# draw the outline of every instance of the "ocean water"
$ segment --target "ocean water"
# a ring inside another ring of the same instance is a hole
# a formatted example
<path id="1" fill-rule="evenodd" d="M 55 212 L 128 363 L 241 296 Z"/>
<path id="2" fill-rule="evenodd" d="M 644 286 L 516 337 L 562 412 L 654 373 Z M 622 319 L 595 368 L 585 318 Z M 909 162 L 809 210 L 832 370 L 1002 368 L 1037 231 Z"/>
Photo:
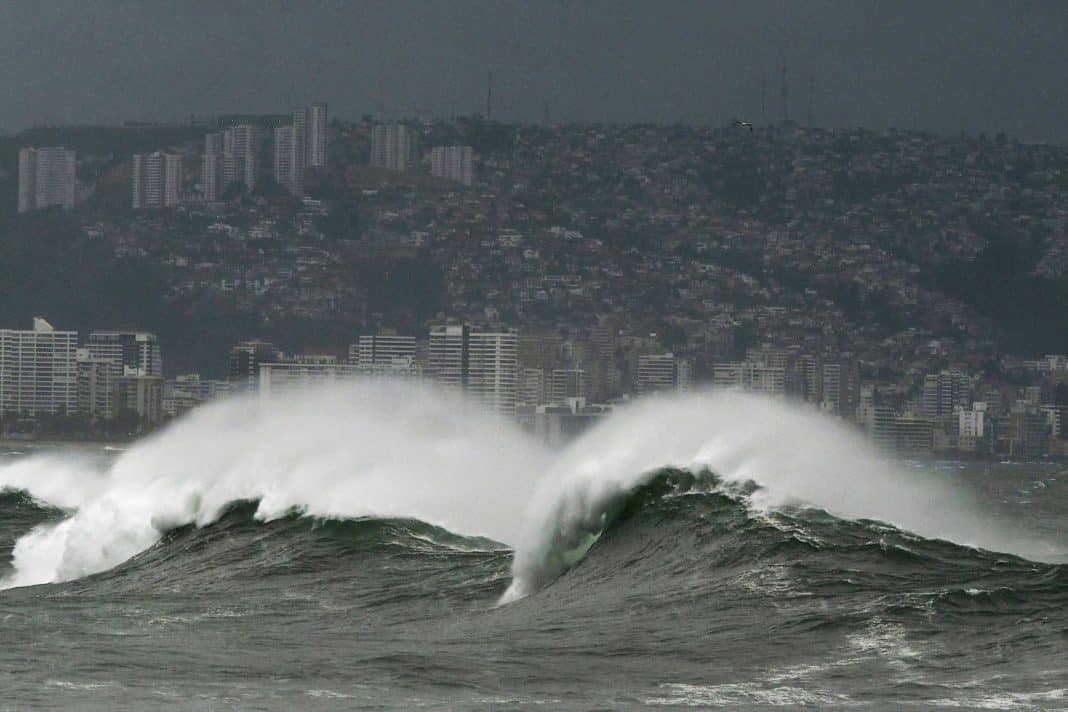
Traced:
<path id="1" fill-rule="evenodd" d="M 635 403 L 558 453 L 447 395 L 402 384 L 375 383 L 262 400 L 237 399 L 208 406 L 151 438 L 123 449 L 0 447 L 0 709 L 480 709 L 767 708 L 1068 709 L 1068 468 L 1058 465 L 899 463 L 885 460 L 842 425 L 796 406 L 749 396 L 710 393 Z"/>

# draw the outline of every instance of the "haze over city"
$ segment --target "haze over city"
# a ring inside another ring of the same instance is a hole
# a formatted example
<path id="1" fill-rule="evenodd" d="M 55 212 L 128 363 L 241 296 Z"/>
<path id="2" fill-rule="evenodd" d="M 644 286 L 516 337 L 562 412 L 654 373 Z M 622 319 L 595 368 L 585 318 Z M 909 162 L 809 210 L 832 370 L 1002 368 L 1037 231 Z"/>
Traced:
<path id="1" fill-rule="evenodd" d="M 329 97 L 335 117 L 352 119 L 367 112 L 395 119 L 425 108 L 440 116 L 484 112 L 487 72 L 494 75 L 494 118 L 517 121 L 608 122 L 722 123 L 733 118 L 761 119 L 761 80 L 767 78 L 767 120 L 781 118 L 779 64 L 787 63 L 790 118 L 804 120 L 812 80 L 814 120 L 819 126 L 918 129 L 949 133 L 1006 132 L 1025 141 L 1068 142 L 1067 19 L 1062 3 L 960 1 L 929 3 L 842 2 L 582 2 L 419 2 L 403 1 L 349 3 L 251 2 L 181 2 L 5 3 L 0 9 L 0 73 L 5 91 L 0 130 L 14 132 L 34 125 L 186 120 L 190 114 L 264 113 Z"/>

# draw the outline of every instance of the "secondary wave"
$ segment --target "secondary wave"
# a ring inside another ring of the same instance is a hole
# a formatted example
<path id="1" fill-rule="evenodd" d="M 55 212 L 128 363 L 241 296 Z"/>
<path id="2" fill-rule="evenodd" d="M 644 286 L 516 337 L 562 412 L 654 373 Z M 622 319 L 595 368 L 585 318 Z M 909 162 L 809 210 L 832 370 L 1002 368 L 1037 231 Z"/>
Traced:
<path id="1" fill-rule="evenodd" d="M 840 517 L 876 519 L 925 535 L 1043 560 L 1063 554 L 1050 546 L 1009 536 L 978 516 L 967 496 L 919 471 L 904 471 L 881 459 L 860 437 L 832 419 L 777 400 L 727 393 L 707 393 L 642 401 L 622 409 L 561 453 L 549 452 L 509 424 L 479 412 L 477 407 L 430 387 L 384 382 L 370 382 L 262 399 L 246 396 L 206 406 L 155 436 L 111 458 L 30 457 L 0 468 L 0 486 L 24 489 L 40 501 L 75 511 L 68 519 L 39 525 L 18 540 L 13 553 L 14 569 L 0 587 L 64 581 L 107 570 L 154 545 L 167 530 L 211 524 L 235 501 L 257 501 L 255 518 L 266 522 L 297 512 L 335 520 L 365 517 L 415 519 L 465 535 L 485 536 L 514 547 L 513 581 L 503 599 L 508 602 L 537 590 L 569 568 L 626 505 L 628 498 L 665 466 L 689 473 L 704 483 L 712 472 L 721 487 L 745 488 L 748 506 L 763 510 L 793 504 L 813 505 Z"/>

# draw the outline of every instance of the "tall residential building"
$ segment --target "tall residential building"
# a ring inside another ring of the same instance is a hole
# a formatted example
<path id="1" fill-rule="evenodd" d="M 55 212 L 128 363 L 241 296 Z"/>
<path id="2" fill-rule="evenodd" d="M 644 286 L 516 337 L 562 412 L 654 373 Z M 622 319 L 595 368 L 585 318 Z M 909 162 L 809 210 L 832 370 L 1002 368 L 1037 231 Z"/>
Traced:
<path id="1" fill-rule="evenodd" d="M 181 199 L 182 157 L 178 155 L 157 152 L 150 154 L 134 154 L 132 161 L 132 205 L 134 209 L 168 207 L 176 206 Z"/>
<path id="2" fill-rule="evenodd" d="M 162 377 L 162 360 L 161 351 L 157 336 L 153 333 L 140 331 L 102 330 L 91 332 L 86 345 L 89 354 L 96 360 L 106 360 L 113 364 L 116 376 L 139 376 Z"/>
<path id="3" fill-rule="evenodd" d="M 413 149 L 413 140 L 408 127 L 403 124 L 377 124 L 372 131 L 371 166 L 397 171 L 407 171 L 411 164 Z"/>
<path id="4" fill-rule="evenodd" d="M 453 146 L 438 146 L 433 148 L 431 154 L 431 171 L 432 175 L 457 181 L 469 186 L 473 183 L 473 150 L 471 146 L 451 145 Z"/>
<path id="5" fill-rule="evenodd" d="M 518 335 L 514 333 L 491 333 L 475 332 L 470 334 L 469 345 L 467 392 L 488 409 L 505 416 L 514 416 L 518 392 L 519 379 L 518 364 Z"/>
<path id="6" fill-rule="evenodd" d="M 469 341 L 471 330 L 468 325 L 449 325 L 432 328 L 429 338 L 428 368 L 430 376 L 440 385 L 450 390 L 461 392 L 466 389 L 469 365 Z"/>
<path id="7" fill-rule="evenodd" d="M 589 380 L 587 372 L 581 369 L 556 369 L 552 371 L 551 388 L 551 403 L 556 404 L 567 403 L 570 399 L 579 398 L 589 398 Z"/>
<path id="8" fill-rule="evenodd" d="M 440 385 L 455 392 L 463 392 L 492 411 L 509 416 L 514 415 L 520 386 L 518 351 L 519 337 L 515 332 L 479 332 L 466 325 L 447 325 L 433 328 L 430 335 L 428 368 L 431 377 Z"/>
<path id="9" fill-rule="evenodd" d="M 76 192 L 76 153 L 59 146 L 44 148 L 23 148 L 19 154 L 19 178 L 18 213 L 57 206 L 66 209 L 74 208 Z"/>
<path id="10" fill-rule="evenodd" d="M 77 353 L 77 390 L 78 412 L 92 421 L 107 420 L 115 418 L 118 412 L 117 396 L 118 386 L 114 365 L 110 359 L 93 357 L 87 348 L 78 348 Z"/>
<path id="11" fill-rule="evenodd" d="M 929 374 L 925 376 L 922 393 L 922 409 L 925 416 L 932 418 L 952 416 L 957 406 L 966 406 L 971 393 L 971 380 L 967 375 L 958 371 L 943 371 L 937 374 Z"/>
<path id="12" fill-rule="evenodd" d="M 636 390 L 639 395 L 645 395 L 655 392 L 673 391 L 678 392 L 689 390 L 692 385 L 692 366 L 688 360 L 676 358 L 672 352 L 664 354 L 645 354 L 638 357 L 637 377 Z"/>
<path id="13" fill-rule="evenodd" d="M 256 389 L 259 383 L 259 370 L 261 363 L 276 362 L 281 359 L 281 354 L 271 343 L 253 340 L 239 343 L 231 349 L 229 357 L 229 379 L 232 390 L 238 391 Z"/>
<path id="14" fill-rule="evenodd" d="M 234 183 L 240 183 L 250 192 L 255 189 L 258 180 L 260 137 L 260 128 L 254 125 L 242 124 L 225 130 L 222 134 L 222 182 L 218 187 L 218 193 L 222 194 Z"/>
<path id="15" fill-rule="evenodd" d="M 163 414 L 170 417 L 175 417 L 228 392 L 230 384 L 225 381 L 202 379 L 199 374 L 194 373 L 177 376 L 164 382 L 162 406 Z"/>
<path id="16" fill-rule="evenodd" d="M 360 336 L 357 344 L 351 345 L 349 351 L 349 363 L 357 367 L 361 376 L 378 376 L 396 378 L 419 378 L 423 374 L 416 362 L 417 345 L 415 336 L 402 336 L 390 331 L 382 331 L 377 334 Z"/>
<path id="17" fill-rule="evenodd" d="M 0 330 L 0 417 L 6 418 L 23 416 L 32 417 L 46 413 L 76 412 L 78 404 L 77 361 L 77 331 L 56 331 L 44 318 L 35 317 L 32 330 Z"/>
<path id="18" fill-rule="evenodd" d="M 274 150 L 273 171 L 275 180 L 287 190 L 291 195 L 298 196 L 303 195 L 304 151 L 303 142 L 300 137 L 301 131 L 296 124 L 292 126 L 278 127 L 274 129 Z"/>
<path id="19" fill-rule="evenodd" d="M 750 362 L 736 362 L 734 363 L 718 363 L 713 366 L 713 382 L 718 387 L 739 389 L 771 395 L 783 395 L 785 391 L 785 369 L 778 366 L 766 366 Z"/>
<path id="20" fill-rule="evenodd" d="M 362 366 L 389 365 L 397 362 L 414 360 L 416 353 L 416 337 L 399 335 L 389 332 L 381 332 L 374 335 L 363 335 L 359 337 L 358 343 L 350 346 L 349 357 L 350 363 Z"/>
<path id="21" fill-rule="evenodd" d="M 325 361 L 307 361 L 303 362 L 270 362 L 258 364 L 257 387 L 261 396 L 268 396 L 274 393 L 282 393 L 329 383 L 351 382 L 360 377 L 359 367 L 349 364 Z"/>
<path id="22" fill-rule="evenodd" d="M 309 167 L 323 167 L 327 165 L 327 141 L 328 137 L 327 116 L 327 103 L 320 102 L 311 104 L 306 110 L 306 155 L 305 164 Z"/>
<path id="23" fill-rule="evenodd" d="M 859 404 L 859 393 L 860 385 L 859 372 L 856 362 L 849 360 L 838 360 L 824 363 L 822 367 L 821 385 L 822 393 L 821 407 L 826 411 L 853 421 L 857 416 L 857 408 Z"/>

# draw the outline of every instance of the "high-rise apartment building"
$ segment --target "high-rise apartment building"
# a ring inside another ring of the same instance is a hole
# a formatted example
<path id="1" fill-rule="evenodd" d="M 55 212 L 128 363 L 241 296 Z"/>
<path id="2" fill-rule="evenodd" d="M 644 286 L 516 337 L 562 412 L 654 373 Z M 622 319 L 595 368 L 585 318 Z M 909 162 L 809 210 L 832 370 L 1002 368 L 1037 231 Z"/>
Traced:
<path id="1" fill-rule="evenodd" d="M 471 146 L 451 145 L 453 146 L 438 146 L 433 148 L 431 154 L 431 171 L 432 175 L 457 181 L 469 186 L 473 183 L 473 150 Z"/>
<path id="2" fill-rule="evenodd" d="M 677 358 L 672 352 L 663 354 L 645 354 L 638 357 L 636 390 L 639 395 L 647 395 L 654 392 L 680 392 L 689 390 L 692 385 L 692 366 L 688 360 Z"/>
<path id="3" fill-rule="evenodd" d="M 582 369 L 554 369 L 552 373 L 551 388 L 551 403 L 556 404 L 567 403 L 570 399 L 579 398 L 589 398 L 589 380 L 587 372 Z"/>
<path id="4" fill-rule="evenodd" d="M 859 394 L 860 386 L 859 371 L 856 362 L 851 360 L 842 359 L 823 363 L 820 380 L 822 393 L 821 406 L 823 410 L 845 418 L 853 421 L 857 416 L 857 408 L 859 404 Z"/>
<path id="5" fill-rule="evenodd" d="M 514 416 L 518 392 L 519 379 L 518 364 L 518 335 L 514 333 L 491 333 L 475 332 L 470 334 L 468 366 L 467 392 L 489 410 L 508 417 Z"/>
<path id="6" fill-rule="evenodd" d="M 930 418 L 935 418 L 952 416 L 957 406 L 967 406 L 971 393 L 971 379 L 965 374 L 958 371 L 951 371 L 947 370 L 936 374 L 925 375 L 922 393 L 922 410 L 924 415 Z"/>
<path id="7" fill-rule="evenodd" d="M 275 180 L 287 190 L 291 195 L 298 196 L 303 195 L 304 155 L 303 141 L 300 136 L 301 131 L 296 124 L 291 126 L 279 127 L 274 129 L 274 150 L 273 171 Z"/>
<path id="8" fill-rule="evenodd" d="M 432 378 L 439 384 L 455 392 L 464 392 L 493 412 L 509 416 L 514 415 L 519 389 L 518 334 L 512 332 L 504 333 L 478 332 L 465 325 L 450 325 L 433 328 L 430 335 L 428 367 Z"/>
<path id="9" fill-rule="evenodd" d="M 429 338 L 428 368 L 430 377 L 440 385 L 450 390 L 461 392 L 466 389 L 469 364 L 469 341 L 471 330 L 468 325 L 449 325 L 432 328 Z"/>
<path id="10" fill-rule="evenodd" d="M 217 180 L 211 191 L 205 185 L 205 194 L 212 192 L 217 196 L 221 196 L 232 183 L 241 183 L 250 193 L 255 187 L 258 181 L 260 137 L 260 128 L 254 125 L 244 124 L 225 129 L 218 137 L 206 138 L 205 149 L 218 149 L 220 145 L 222 150 L 220 162 L 221 172 L 221 182 Z"/>
<path id="11" fill-rule="evenodd" d="M 162 376 L 162 360 L 161 351 L 157 336 L 152 333 L 140 331 L 101 330 L 91 332 L 86 345 L 87 351 L 93 359 L 106 361 L 112 363 L 116 376 L 145 376 L 158 377 Z"/>
<path id="12" fill-rule="evenodd" d="M 748 362 L 737 362 L 733 363 L 716 363 L 713 368 L 713 383 L 719 387 L 740 389 L 770 395 L 783 395 L 785 391 L 785 369 L 779 366 L 765 366 L 758 363 Z"/>
<path id="13" fill-rule="evenodd" d="M 259 381 L 259 368 L 261 364 L 280 361 L 281 354 L 271 343 L 253 340 L 239 343 L 231 349 L 229 357 L 229 380 L 231 384 L 231 389 L 236 391 L 247 390 L 252 390 L 258 387 Z"/>
<path id="14" fill-rule="evenodd" d="M 19 154 L 19 176 L 18 213 L 51 207 L 74 208 L 76 193 L 76 153 L 59 146 L 44 148 L 23 148 Z"/>
<path id="15" fill-rule="evenodd" d="M 363 366 L 382 365 L 389 365 L 396 362 L 415 360 L 417 346 L 415 337 L 399 335 L 389 332 L 381 332 L 374 335 L 363 335 L 359 337 L 358 343 L 350 346 L 349 357 L 350 363 Z"/>
<path id="16" fill-rule="evenodd" d="M 351 345 L 349 351 L 349 363 L 357 367 L 361 376 L 377 376 L 397 378 L 421 378 L 421 368 L 416 364 L 417 345 L 415 337 L 399 335 L 391 331 L 382 331 L 377 334 L 360 336 L 357 344 Z"/>
<path id="17" fill-rule="evenodd" d="M 309 167 L 325 167 L 327 163 L 327 141 L 328 137 L 327 116 L 327 103 L 318 102 L 312 104 L 306 110 L 306 155 L 305 164 Z"/>
<path id="18" fill-rule="evenodd" d="M 413 140 L 410 130 L 403 124 L 377 124 L 372 131 L 371 166 L 397 171 L 405 171 L 410 167 L 413 153 Z"/>
<path id="19" fill-rule="evenodd" d="M 75 413 L 78 405 L 77 360 L 77 331 L 56 331 L 45 319 L 36 317 L 31 330 L 0 330 L 0 414 L 3 418 L 24 416 L 32 418 L 40 414 Z"/>
<path id="20" fill-rule="evenodd" d="M 182 157 L 178 155 L 157 152 L 150 154 L 134 154 L 132 161 L 132 208 L 137 209 L 167 207 L 176 206 L 181 199 Z"/>

